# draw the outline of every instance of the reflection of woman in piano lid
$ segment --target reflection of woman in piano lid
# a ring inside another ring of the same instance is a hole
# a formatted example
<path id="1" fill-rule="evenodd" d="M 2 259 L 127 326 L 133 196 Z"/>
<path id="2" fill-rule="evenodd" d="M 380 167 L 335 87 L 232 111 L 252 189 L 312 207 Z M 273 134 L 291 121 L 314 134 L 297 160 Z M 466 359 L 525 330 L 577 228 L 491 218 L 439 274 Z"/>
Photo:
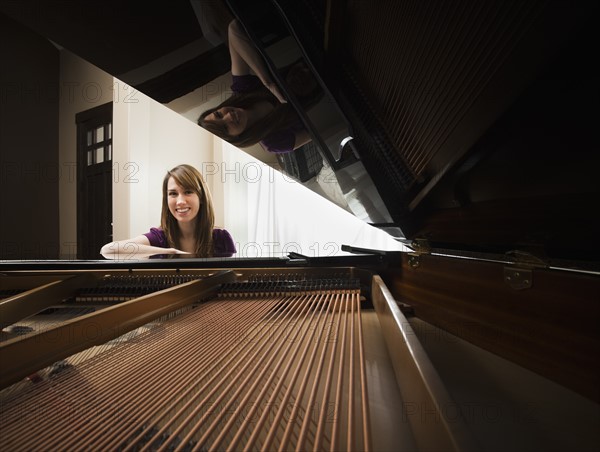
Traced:
<path id="1" fill-rule="evenodd" d="M 192 254 L 198 257 L 231 257 L 236 251 L 232 236 L 224 229 L 214 228 L 214 212 L 210 192 L 200 172 L 190 165 L 180 165 L 167 172 L 163 181 L 161 224 L 161 228 L 151 228 L 149 232 L 133 238 L 109 243 L 103 246 L 100 252 L 106 258 L 117 259 L 164 254 Z"/>
<path id="2" fill-rule="evenodd" d="M 233 95 L 218 106 L 202 113 L 198 120 L 198 124 L 209 131 L 238 147 L 247 147 L 260 142 L 267 151 L 278 153 L 289 152 L 310 141 L 310 136 L 293 108 L 288 104 L 271 77 L 263 60 L 238 22 L 234 20 L 229 24 L 229 46 L 231 58 L 232 86 Z M 296 63 L 287 68 L 286 79 L 290 88 L 298 97 L 301 102 L 314 99 L 319 87 L 307 68 L 301 63 Z"/>

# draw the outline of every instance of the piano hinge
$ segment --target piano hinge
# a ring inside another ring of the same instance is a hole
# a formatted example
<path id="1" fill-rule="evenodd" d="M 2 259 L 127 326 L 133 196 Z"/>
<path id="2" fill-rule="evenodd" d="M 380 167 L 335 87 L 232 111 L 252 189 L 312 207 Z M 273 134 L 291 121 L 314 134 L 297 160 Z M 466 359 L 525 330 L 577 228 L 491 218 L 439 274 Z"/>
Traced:
<path id="1" fill-rule="evenodd" d="M 504 267 L 504 279 L 505 283 L 509 285 L 512 289 L 519 290 L 528 289 L 532 287 L 532 281 L 533 273 L 532 269 L 521 267 Z"/>
<path id="2" fill-rule="evenodd" d="M 424 254 L 430 254 L 431 248 L 427 240 L 417 238 L 405 245 L 409 248 L 414 251 L 412 253 L 408 253 L 408 264 L 411 269 L 417 269 L 420 265 L 420 256 Z"/>
<path id="3" fill-rule="evenodd" d="M 541 258 L 529 252 L 518 250 L 512 250 L 506 253 L 506 255 L 512 262 L 512 264 L 505 267 L 504 270 L 504 282 L 514 289 L 519 290 L 528 289 L 532 287 L 533 279 L 533 272 L 535 268 L 547 268 L 548 264 Z"/>
<path id="4" fill-rule="evenodd" d="M 429 243 L 426 239 L 422 239 L 418 238 L 413 240 L 407 246 L 413 250 L 413 251 L 419 255 L 422 254 L 430 254 L 431 252 L 431 247 Z"/>
<path id="5" fill-rule="evenodd" d="M 417 254 L 412 253 L 408 254 L 408 264 L 411 269 L 415 269 L 419 267 L 420 263 L 418 254 Z"/>

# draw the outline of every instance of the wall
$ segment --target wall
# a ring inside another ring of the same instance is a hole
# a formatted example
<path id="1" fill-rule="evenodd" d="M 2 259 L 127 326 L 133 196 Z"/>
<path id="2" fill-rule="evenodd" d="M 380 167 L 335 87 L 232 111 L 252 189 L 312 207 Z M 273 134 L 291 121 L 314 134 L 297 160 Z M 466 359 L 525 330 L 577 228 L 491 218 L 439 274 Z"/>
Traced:
<path id="1" fill-rule="evenodd" d="M 0 54 L 3 58 L 0 74 L 0 259 L 56 259 L 59 254 L 58 209 L 58 180 L 60 176 L 60 168 L 58 164 L 58 93 L 59 59 L 58 50 L 45 39 L 0 14 Z"/>
<path id="2" fill-rule="evenodd" d="M 76 259 L 77 229 L 77 168 L 76 147 L 77 129 L 74 116 L 78 113 L 112 101 L 114 91 L 116 98 L 121 87 L 113 82 L 113 77 L 70 52 L 66 50 L 60 50 L 60 71 L 59 156 L 61 175 L 59 182 L 60 238 L 61 248 L 60 259 Z"/>

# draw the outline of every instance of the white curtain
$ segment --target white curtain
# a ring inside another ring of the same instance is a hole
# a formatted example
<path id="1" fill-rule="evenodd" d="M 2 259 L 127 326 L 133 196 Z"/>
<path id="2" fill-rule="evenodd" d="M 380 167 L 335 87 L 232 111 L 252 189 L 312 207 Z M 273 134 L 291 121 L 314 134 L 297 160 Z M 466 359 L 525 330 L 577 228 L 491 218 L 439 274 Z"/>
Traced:
<path id="1" fill-rule="evenodd" d="M 222 162 L 218 165 L 223 185 L 224 217 L 225 228 L 229 230 L 236 242 L 239 257 L 279 257 L 294 252 L 312 257 L 347 254 L 340 249 L 342 244 L 358 247 L 385 250 L 404 250 L 403 246 L 386 233 L 365 223 L 331 202 L 231 145 L 222 142 Z"/>

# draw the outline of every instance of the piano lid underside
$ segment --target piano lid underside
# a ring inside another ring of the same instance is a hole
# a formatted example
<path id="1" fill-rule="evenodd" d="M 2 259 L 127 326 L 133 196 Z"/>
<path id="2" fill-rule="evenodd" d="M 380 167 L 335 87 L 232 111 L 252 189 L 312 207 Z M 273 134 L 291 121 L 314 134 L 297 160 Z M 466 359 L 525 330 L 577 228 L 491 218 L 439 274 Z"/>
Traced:
<path id="1" fill-rule="evenodd" d="M 599 214 L 592 204 L 600 191 L 595 172 L 600 160 L 596 133 L 598 95 L 595 62 L 598 10 L 597 2 L 531 1 L 501 1 L 421 2 L 414 0 L 387 2 L 300 0 L 276 0 L 299 42 L 349 121 L 360 157 L 394 222 L 408 239 L 421 238 L 443 248 L 503 252 L 515 249 L 530 250 L 539 257 L 593 260 L 600 250 L 593 233 L 600 228 Z M 162 102 L 184 94 L 228 71 L 227 48 L 223 45 L 198 53 L 197 58 L 175 66 L 161 65 L 161 74 L 143 72 L 157 66 L 150 63 L 178 49 L 206 40 L 190 2 L 179 0 L 165 12 L 146 3 L 128 6 L 136 20 L 130 22 L 120 6 L 110 2 L 97 10 L 71 8 L 60 2 L 3 2 L 1 11 L 135 86 L 144 86 L 143 91 Z M 155 34 L 155 20 L 167 32 Z M 206 7 L 212 2 L 192 2 Z M 221 10 L 215 17 L 226 17 Z"/>
<path id="2" fill-rule="evenodd" d="M 534 252 L 539 258 L 594 259 L 599 250 L 592 237 L 600 227 L 597 209 L 591 208 L 600 191 L 595 172 L 600 162 L 597 134 L 597 69 L 592 68 L 597 41 L 597 6 L 594 2 L 497 1 L 431 2 L 408 1 L 383 3 L 379 8 L 368 2 L 350 1 L 332 6 L 325 26 L 325 54 L 317 54 L 330 88 L 351 123 L 359 152 L 395 222 L 400 226 L 408 239 L 420 238 L 440 247 L 498 252 L 520 249 Z"/>

